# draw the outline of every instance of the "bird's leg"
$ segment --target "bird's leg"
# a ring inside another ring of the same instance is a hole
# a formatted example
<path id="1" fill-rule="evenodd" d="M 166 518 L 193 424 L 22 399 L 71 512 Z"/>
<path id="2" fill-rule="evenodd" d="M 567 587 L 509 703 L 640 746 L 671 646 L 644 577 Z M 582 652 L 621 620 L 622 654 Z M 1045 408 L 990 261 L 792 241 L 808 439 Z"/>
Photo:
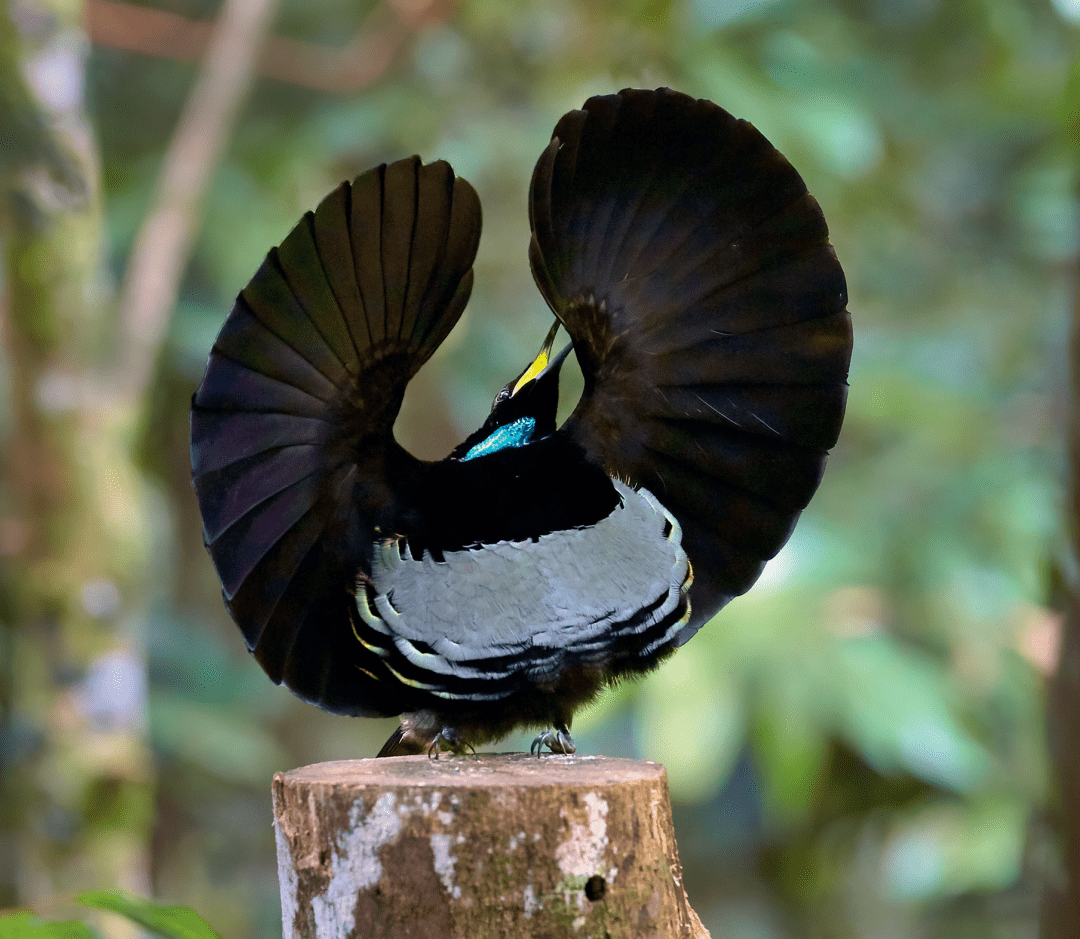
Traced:
<path id="1" fill-rule="evenodd" d="M 558 720 L 554 725 L 554 730 L 547 730 L 537 736 L 533 741 L 529 753 L 534 753 L 539 758 L 542 750 L 546 745 L 553 753 L 564 754 L 572 754 L 576 752 L 576 747 L 569 730 L 568 723 Z"/>
<path id="2" fill-rule="evenodd" d="M 437 760 L 440 752 L 444 748 L 455 754 L 460 754 L 466 747 L 474 756 L 476 751 L 471 744 L 467 742 L 455 728 L 444 725 L 435 736 L 428 748 L 428 757 Z"/>

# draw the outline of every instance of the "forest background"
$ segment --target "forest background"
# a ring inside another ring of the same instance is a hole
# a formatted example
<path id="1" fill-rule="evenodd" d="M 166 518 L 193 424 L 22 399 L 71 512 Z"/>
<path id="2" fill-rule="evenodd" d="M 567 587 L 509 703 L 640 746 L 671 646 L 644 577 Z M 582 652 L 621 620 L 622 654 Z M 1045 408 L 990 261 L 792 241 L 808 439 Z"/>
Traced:
<path id="1" fill-rule="evenodd" d="M 689 899 L 717 939 L 1034 937 L 1066 882 L 1072 769 L 1055 785 L 1052 753 L 1080 752 L 1080 698 L 1069 698 L 1080 654 L 1063 625 L 1072 579 L 1065 438 L 1069 424 L 1068 335 L 1078 243 L 1079 0 L 545 0 L 154 0 L 3 0 L 0 21 L 0 443 L 0 907 L 23 905 L 61 916 L 78 890 L 117 887 L 195 908 L 229 939 L 281 935 L 268 782 L 275 771 L 315 761 L 372 756 L 394 723 L 334 718 L 300 702 L 261 674 L 223 608 L 190 486 L 187 407 L 225 313 L 270 246 L 342 179 L 409 154 L 446 159 L 479 190 L 485 213 L 473 297 L 461 323 L 409 389 L 398 436 L 417 456 L 439 458 L 481 422 L 494 392 L 534 356 L 550 320 L 528 274 L 526 193 L 530 172 L 558 117 L 592 94 L 664 85 L 713 100 L 759 127 L 794 163 L 823 207 L 848 281 L 856 337 L 847 420 L 818 496 L 755 590 L 732 604 L 655 675 L 609 694 L 574 724 L 580 751 L 661 760 L 668 769 Z M 500 748 L 527 748 L 524 734 Z"/>

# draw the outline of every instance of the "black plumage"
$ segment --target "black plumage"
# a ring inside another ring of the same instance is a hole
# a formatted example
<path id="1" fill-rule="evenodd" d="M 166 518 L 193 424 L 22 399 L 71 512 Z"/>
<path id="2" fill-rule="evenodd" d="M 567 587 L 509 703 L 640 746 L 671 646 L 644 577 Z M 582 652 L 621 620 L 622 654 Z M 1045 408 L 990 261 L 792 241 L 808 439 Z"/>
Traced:
<path id="1" fill-rule="evenodd" d="M 561 119 L 534 172 L 529 198 L 532 274 L 557 319 L 536 361 L 500 392 L 484 425 L 442 461 L 417 461 L 394 441 L 393 427 L 407 383 L 452 329 L 469 298 L 481 210 L 474 190 L 442 161 L 423 166 L 417 157 L 377 168 L 336 189 L 270 253 L 227 317 L 192 405 L 192 467 L 208 548 L 221 578 L 226 604 L 267 675 L 313 703 L 340 714 L 406 716 L 382 754 L 484 743 L 522 724 L 555 728 L 536 739 L 556 750 L 573 750 L 568 728 L 574 711 L 608 681 L 650 669 L 753 582 L 786 540 L 817 486 L 843 417 L 851 336 L 845 285 L 820 209 L 793 168 L 752 126 L 708 102 L 663 89 L 596 97 Z M 586 382 L 582 398 L 562 428 L 555 428 L 559 369 L 568 350 L 552 355 L 558 325 L 568 332 Z"/>

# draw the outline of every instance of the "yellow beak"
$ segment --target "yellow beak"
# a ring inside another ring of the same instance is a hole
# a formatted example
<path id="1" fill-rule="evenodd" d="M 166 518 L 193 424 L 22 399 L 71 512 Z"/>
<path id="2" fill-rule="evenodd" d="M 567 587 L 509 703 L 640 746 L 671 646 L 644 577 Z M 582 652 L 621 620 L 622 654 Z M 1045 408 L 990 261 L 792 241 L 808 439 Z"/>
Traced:
<path id="1" fill-rule="evenodd" d="M 557 319 L 549 331 L 539 353 L 529 367 L 519 379 L 511 392 L 511 396 L 515 395 L 524 386 L 539 375 L 548 366 L 551 352 L 560 323 Z"/>

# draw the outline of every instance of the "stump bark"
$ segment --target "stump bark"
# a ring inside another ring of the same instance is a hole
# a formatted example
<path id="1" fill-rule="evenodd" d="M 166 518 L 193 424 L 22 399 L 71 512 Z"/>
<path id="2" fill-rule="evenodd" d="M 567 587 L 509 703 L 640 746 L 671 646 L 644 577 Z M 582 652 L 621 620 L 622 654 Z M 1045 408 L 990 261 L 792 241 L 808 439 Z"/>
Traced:
<path id="1" fill-rule="evenodd" d="M 430 759 L 420 756 L 322 763 L 274 775 L 273 796 L 285 939 L 405 939 L 490 939 L 498 936 L 615 939 L 642 937 L 697 939 L 709 936 L 686 899 L 673 830 L 665 769 L 653 762 L 585 756 L 484 755 Z"/>

